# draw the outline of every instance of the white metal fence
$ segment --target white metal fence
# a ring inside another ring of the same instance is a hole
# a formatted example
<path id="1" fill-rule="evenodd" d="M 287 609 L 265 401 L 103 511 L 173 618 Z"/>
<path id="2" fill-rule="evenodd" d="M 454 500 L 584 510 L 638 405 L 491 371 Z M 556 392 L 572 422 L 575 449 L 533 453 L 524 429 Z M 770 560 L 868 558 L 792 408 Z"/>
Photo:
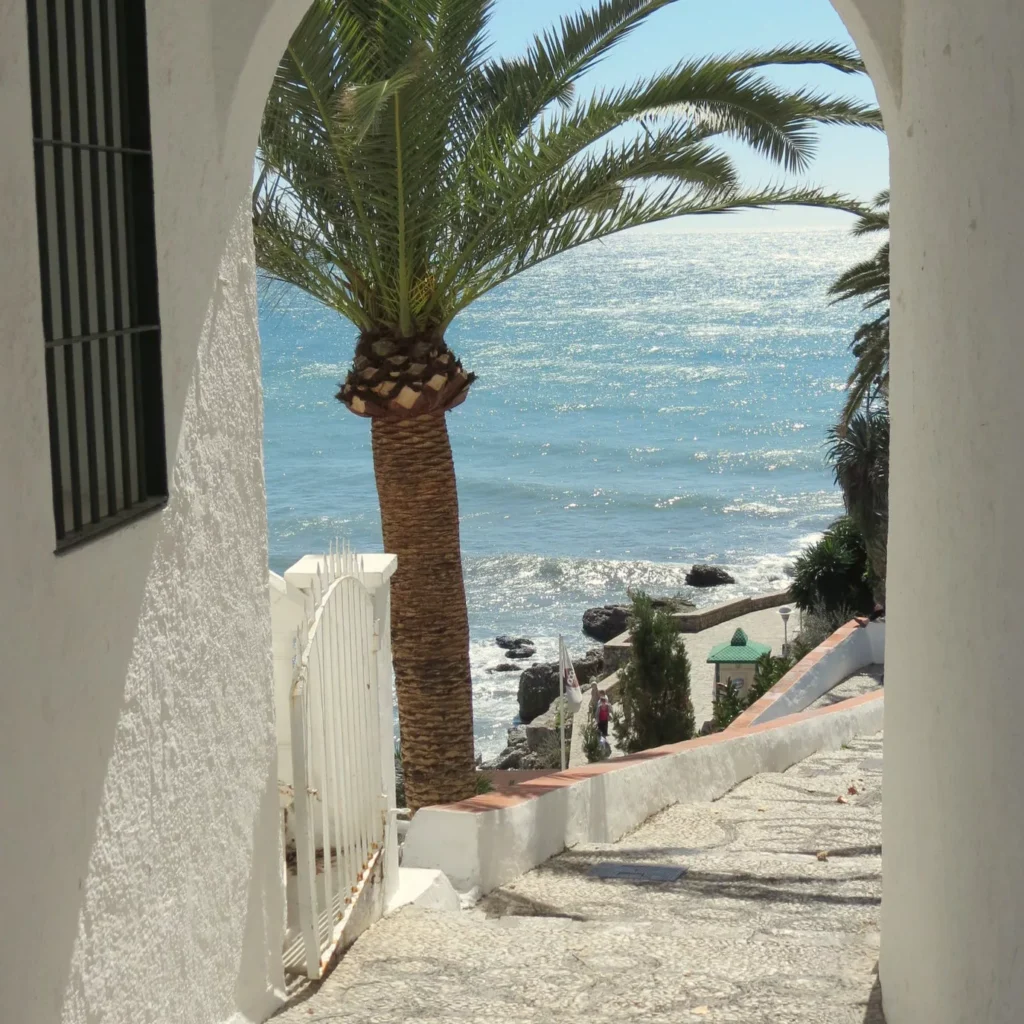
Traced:
<path id="1" fill-rule="evenodd" d="M 359 557 L 345 549 L 332 549 L 319 563 L 311 583 L 308 615 L 296 634 L 296 658 L 289 707 L 294 796 L 288 841 L 294 848 L 298 936 L 285 955 L 286 970 L 320 978 L 344 932 L 345 925 L 384 850 L 389 828 L 388 782 L 383 767 L 393 757 L 390 686 L 381 686 L 378 654 L 383 629 L 389 626 L 375 615 L 374 596 L 365 580 Z"/>

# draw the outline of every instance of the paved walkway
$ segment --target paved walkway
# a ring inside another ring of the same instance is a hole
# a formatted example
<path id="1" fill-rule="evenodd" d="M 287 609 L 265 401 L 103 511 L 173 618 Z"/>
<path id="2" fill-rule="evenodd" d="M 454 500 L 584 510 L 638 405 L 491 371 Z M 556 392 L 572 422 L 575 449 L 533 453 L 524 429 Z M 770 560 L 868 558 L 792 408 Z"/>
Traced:
<path id="1" fill-rule="evenodd" d="M 741 1024 L 882 1024 L 875 971 L 881 889 L 881 735 L 804 761 L 782 774 L 755 776 L 715 803 L 673 807 L 649 820 L 617 844 L 575 847 L 494 893 L 472 911 L 443 913 L 409 908 L 375 926 L 357 942 L 319 991 L 279 1019 L 285 1024 L 320 1020 L 372 1024 L 548 1024 L 619 1024 L 624 1021 L 670 1024 L 692 1020 Z M 653 884 L 624 879 L 600 880 L 589 873 L 600 862 L 683 867 L 687 872 L 675 882 Z"/>
<path id="2" fill-rule="evenodd" d="M 706 661 L 711 649 L 717 644 L 730 641 L 737 628 L 742 628 L 751 640 L 770 645 L 773 655 L 780 655 L 784 638 L 784 626 L 777 607 L 744 615 L 698 633 L 683 635 L 690 661 L 691 697 L 694 707 L 695 721 L 698 732 L 703 722 L 712 717 L 713 708 L 714 666 Z M 799 616 L 795 613 L 789 620 L 789 635 L 792 639 L 795 634 Z"/>
<path id="3" fill-rule="evenodd" d="M 879 689 L 882 685 L 882 681 L 884 670 L 884 664 L 877 663 L 868 666 L 859 672 L 849 676 L 831 690 L 808 706 L 808 709 L 816 709 L 834 704 Z"/>

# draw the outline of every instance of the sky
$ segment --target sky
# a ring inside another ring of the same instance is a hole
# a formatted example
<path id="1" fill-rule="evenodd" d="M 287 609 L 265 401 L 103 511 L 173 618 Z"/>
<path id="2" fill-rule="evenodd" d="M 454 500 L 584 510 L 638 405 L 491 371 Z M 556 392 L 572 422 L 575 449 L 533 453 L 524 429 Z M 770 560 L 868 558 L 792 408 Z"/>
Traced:
<path id="1" fill-rule="evenodd" d="M 679 0 L 653 16 L 618 45 L 614 51 L 579 83 L 577 96 L 596 89 L 619 86 L 666 69 L 681 60 L 697 56 L 771 47 L 786 43 L 853 42 L 829 0 Z M 818 155 L 802 181 L 867 200 L 888 186 L 888 150 L 884 134 L 866 129 L 822 127 Z M 515 55 L 523 50 L 537 31 L 590 4 L 590 0 L 498 0 L 490 27 L 494 55 Z M 810 209 L 789 208 L 768 212 L 753 211 L 721 217 L 686 218 L 660 226 L 659 230 L 770 230 L 783 228 L 842 227 L 851 223 L 848 215 Z M 783 85 L 809 86 L 868 101 L 875 101 L 875 92 L 867 76 L 849 76 L 823 68 L 795 67 L 772 72 L 773 79 Z M 744 181 L 752 185 L 784 180 L 779 171 L 741 147 L 731 147 Z"/>

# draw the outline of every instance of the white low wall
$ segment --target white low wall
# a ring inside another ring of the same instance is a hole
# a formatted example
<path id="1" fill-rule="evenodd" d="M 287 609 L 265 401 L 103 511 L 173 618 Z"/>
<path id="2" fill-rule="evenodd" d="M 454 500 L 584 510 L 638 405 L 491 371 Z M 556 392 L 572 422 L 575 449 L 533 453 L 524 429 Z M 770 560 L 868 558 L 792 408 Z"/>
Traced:
<path id="1" fill-rule="evenodd" d="M 525 873 L 565 849 L 582 842 L 613 842 L 660 810 L 674 804 L 714 800 L 745 779 L 762 772 L 779 772 L 818 751 L 836 749 L 854 737 L 880 732 L 883 722 L 883 699 L 878 695 L 773 726 L 693 741 L 667 753 L 625 762 L 620 766 L 607 762 L 589 775 L 585 769 L 558 777 L 567 783 L 537 797 L 483 810 L 483 800 L 460 806 L 423 808 L 413 817 L 403 850 L 403 866 L 440 869 L 461 892 L 478 887 L 483 894 Z"/>
<path id="2" fill-rule="evenodd" d="M 802 711 L 851 675 L 873 664 L 884 663 L 885 625 L 880 622 L 872 622 L 861 628 L 855 628 L 840 643 L 829 649 L 815 649 L 822 652 L 819 659 L 802 673 L 797 682 L 773 699 L 769 693 L 762 700 L 771 701 L 763 712 L 756 717 L 753 724 L 762 724 Z"/>

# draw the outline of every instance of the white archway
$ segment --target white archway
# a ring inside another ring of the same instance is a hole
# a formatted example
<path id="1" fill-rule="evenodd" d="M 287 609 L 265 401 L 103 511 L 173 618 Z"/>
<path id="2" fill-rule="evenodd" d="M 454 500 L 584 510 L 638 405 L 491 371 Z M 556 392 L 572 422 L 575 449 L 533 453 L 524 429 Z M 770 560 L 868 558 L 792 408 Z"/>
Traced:
<path id="1" fill-rule="evenodd" d="M 1024 746 L 1018 741 L 1024 694 L 1010 637 L 1015 636 L 1018 581 L 1024 578 L 1024 548 L 1015 519 L 1024 499 L 1017 449 L 1019 388 L 1024 381 L 1024 347 L 1016 343 L 1024 313 L 1019 271 L 1024 222 L 1018 195 L 1024 145 L 1018 110 L 1024 108 L 1024 84 L 1013 72 L 1024 38 L 1024 17 L 1002 0 L 831 0 L 866 58 L 888 129 L 892 175 L 893 420 L 884 866 L 885 876 L 881 978 L 889 1024 L 1019 1019 L 1024 1007 L 1024 973 L 1019 963 L 1024 888 L 1012 858 L 1024 844 Z M 266 8 L 232 86 L 224 137 L 242 196 L 263 100 L 280 51 L 304 6 L 301 0 L 278 0 Z M 954 557 L 967 568 L 954 572 Z"/>

